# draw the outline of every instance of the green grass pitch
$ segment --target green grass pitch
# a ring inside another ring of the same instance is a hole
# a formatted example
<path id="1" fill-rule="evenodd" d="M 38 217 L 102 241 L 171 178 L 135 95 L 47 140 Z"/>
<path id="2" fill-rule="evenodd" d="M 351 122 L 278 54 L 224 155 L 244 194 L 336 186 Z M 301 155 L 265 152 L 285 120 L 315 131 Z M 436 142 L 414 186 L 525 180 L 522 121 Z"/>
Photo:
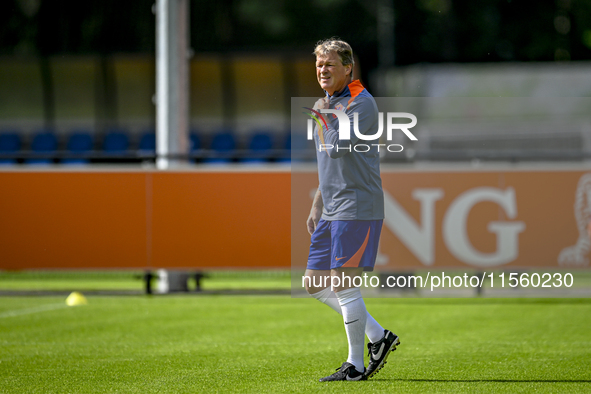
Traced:
<path id="1" fill-rule="evenodd" d="M 398 392 L 508 392 L 591 392 L 591 299 L 367 299 L 368 310 L 381 322 L 401 336 L 401 345 L 390 357 L 385 368 L 370 381 L 319 383 L 317 379 L 333 372 L 347 357 L 346 338 L 341 317 L 313 299 L 296 299 L 284 296 L 91 296 L 86 306 L 65 307 L 64 297 L 0 297 L 0 393 L 167 393 L 234 392 Z"/>

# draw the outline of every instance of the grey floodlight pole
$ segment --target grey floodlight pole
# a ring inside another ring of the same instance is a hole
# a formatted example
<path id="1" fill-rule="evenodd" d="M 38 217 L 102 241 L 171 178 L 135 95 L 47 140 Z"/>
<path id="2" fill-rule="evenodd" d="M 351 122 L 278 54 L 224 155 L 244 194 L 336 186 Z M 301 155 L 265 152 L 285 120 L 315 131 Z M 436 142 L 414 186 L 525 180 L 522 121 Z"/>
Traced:
<path id="1" fill-rule="evenodd" d="M 186 155 L 189 151 L 188 135 L 189 131 L 189 11 L 188 0 L 156 0 L 155 10 L 156 16 L 156 151 L 157 155 L 156 164 L 158 169 L 168 169 L 188 160 L 177 155 Z"/>

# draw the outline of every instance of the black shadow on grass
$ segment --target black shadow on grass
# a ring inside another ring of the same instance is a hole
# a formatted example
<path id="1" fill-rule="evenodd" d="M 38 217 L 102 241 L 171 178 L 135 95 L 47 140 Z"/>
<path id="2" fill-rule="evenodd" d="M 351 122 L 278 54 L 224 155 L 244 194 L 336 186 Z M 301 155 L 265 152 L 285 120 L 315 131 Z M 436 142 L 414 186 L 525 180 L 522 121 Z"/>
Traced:
<path id="1" fill-rule="evenodd" d="M 457 382 L 462 383 L 480 383 L 478 382 L 487 383 L 489 382 L 494 383 L 591 383 L 591 380 L 555 380 L 533 379 L 370 379 L 369 381 L 390 381 L 412 382 L 455 383 Z"/>

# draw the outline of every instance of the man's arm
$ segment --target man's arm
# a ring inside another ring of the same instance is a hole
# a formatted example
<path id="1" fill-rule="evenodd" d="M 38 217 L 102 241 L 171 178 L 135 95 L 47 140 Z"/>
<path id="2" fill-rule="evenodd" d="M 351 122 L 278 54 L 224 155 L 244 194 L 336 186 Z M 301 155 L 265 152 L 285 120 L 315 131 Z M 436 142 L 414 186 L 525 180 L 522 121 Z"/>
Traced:
<path id="1" fill-rule="evenodd" d="M 318 223 L 322 214 L 323 207 L 323 203 L 321 193 L 319 188 L 314 197 L 312 207 L 309 216 L 307 220 L 307 228 L 310 235 L 312 235 L 315 230 Z"/>

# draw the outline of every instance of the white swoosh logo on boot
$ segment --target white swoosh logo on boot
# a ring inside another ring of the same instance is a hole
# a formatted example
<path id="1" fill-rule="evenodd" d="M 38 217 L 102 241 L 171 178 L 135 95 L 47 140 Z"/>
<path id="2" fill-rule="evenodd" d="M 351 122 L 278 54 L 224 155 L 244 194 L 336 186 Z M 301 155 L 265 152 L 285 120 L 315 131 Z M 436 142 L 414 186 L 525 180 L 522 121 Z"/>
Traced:
<path id="1" fill-rule="evenodd" d="M 377 360 L 377 359 L 381 358 L 383 350 L 384 350 L 385 344 L 386 343 L 382 343 L 382 344 L 379 350 L 373 358 Z"/>
<path id="2" fill-rule="evenodd" d="M 346 376 L 346 380 L 349 381 L 356 381 L 360 380 L 363 376 L 363 374 L 359 375 L 358 377 L 352 378 L 348 375 Z"/>

